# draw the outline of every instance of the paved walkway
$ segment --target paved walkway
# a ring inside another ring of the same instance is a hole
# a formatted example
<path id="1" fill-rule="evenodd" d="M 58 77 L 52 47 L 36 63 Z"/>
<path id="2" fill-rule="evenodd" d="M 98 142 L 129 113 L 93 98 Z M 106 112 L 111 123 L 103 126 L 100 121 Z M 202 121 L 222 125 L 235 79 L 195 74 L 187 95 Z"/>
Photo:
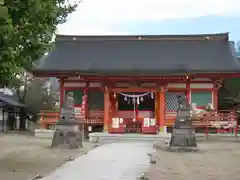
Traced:
<path id="1" fill-rule="evenodd" d="M 140 143 L 131 142 L 127 143 L 117 143 L 107 144 L 99 147 L 91 151 L 87 154 L 80 157 L 73 161 L 66 164 L 58 169 L 47 177 L 46 177 L 41 180 L 136 180 L 136 177 L 139 177 L 142 173 L 146 171 L 149 166 L 149 158 L 147 154 L 151 152 L 152 148 L 151 144 L 147 143 Z"/>

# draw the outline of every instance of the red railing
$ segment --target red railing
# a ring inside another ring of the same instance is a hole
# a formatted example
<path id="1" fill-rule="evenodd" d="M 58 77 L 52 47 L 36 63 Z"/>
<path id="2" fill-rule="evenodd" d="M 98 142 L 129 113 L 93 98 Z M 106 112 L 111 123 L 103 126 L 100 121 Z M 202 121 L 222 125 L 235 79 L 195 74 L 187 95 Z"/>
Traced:
<path id="1" fill-rule="evenodd" d="M 216 110 L 212 110 L 210 111 L 205 113 L 200 117 L 198 117 L 192 121 L 193 126 L 197 128 L 203 128 L 207 136 L 209 134 L 210 130 L 212 130 L 218 133 L 235 133 L 236 136 L 237 134 L 239 129 L 238 118 L 238 114 L 236 111 Z M 176 112 L 166 112 L 165 115 L 165 125 L 168 127 L 173 127 L 173 125 L 176 119 Z"/>
<path id="2" fill-rule="evenodd" d="M 55 126 L 55 125 L 59 118 L 59 112 L 47 111 L 41 111 L 39 114 L 40 117 L 39 122 L 40 126 L 43 128 L 50 128 L 51 126 Z"/>
<path id="3" fill-rule="evenodd" d="M 213 110 L 211 111 L 206 113 L 201 117 L 199 117 L 192 121 L 194 127 L 204 129 L 205 132 L 208 136 L 208 134 L 212 128 L 217 133 L 230 132 L 235 133 L 237 136 L 238 130 L 238 113 L 235 111 L 221 111 Z M 48 128 L 55 125 L 59 118 L 59 112 L 43 111 L 41 111 L 40 116 L 40 125 L 44 128 Z M 84 121 L 85 124 L 97 125 L 99 124 L 103 125 L 104 119 L 104 111 L 102 110 L 89 110 L 89 115 Z M 166 112 L 165 115 L 165 126 L 168 127 L 173 127 L 173 125 L 176 119 L 176 112 Z M 79 121 L 82 119 L 76 116 L 76 117 Z"/>
<path id="4" fill-rule="evenodd" d="M 39 114 L 40 118 L 39 123 L 42 128 L 47 128 L 54 127 L 57 121 L 59 120 L 60 114 L 59 112 L 47 111 L 41 111 Z M 85 119 L 83 123 L 88 124 L 96 125 L 101 124 L 103 124 L 104 120 L 104 112 L 101 110 L 90 110 L 89 112 L 89 116 Z M 83 120 L 77 115 L 76 114 L 76 119 L 80 121 Z"/>
<path id="5" fill-rule="evenodd" d="M 177 113 L 175 112 L 165 112 L 165 119 L 164 123 L 166 127 L 173 127 L 173 125 L 176 119 Z"/>
<path id="6" fill-rule="evenodd" d="M 86 124 L 96 124 L 94 125 L 103 124 L 104 122 L 104 111 L 102 110 L 89 110 L 89 114 L 85 121 Z"/>
<path id="7" fill-rule="evenodd" d="M 238 112 L 234 111 L 229 111 L 223 110 L 219 111 L 215 110 L 212 110 L 212 111 L 205 113 L 201 120 L 206 124 L 205 131 L 206 135 L 208 135 L 209 131 L 209 129 L 216 129 L 216 132 L 221 133 L 233 133 L 237 136 L 239 128 L 238 119 Z"/>

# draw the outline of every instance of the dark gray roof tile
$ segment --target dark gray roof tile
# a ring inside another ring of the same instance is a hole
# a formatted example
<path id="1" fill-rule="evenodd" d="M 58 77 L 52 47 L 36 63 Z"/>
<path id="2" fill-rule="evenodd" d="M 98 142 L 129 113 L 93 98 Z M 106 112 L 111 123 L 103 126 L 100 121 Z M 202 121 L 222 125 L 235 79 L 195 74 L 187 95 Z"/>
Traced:
<path id="1" fill-rule="evenodd" d="M 79 74 L 110 74 L 118 75 L 131 74 L 136 75 L 140 73 L 143 75 L 168 73 L 179 73 L 192 72 L 196 73 L 213 72 L 240 72 L 240 64 L 235 55 L 232 43 L 227 40 L 146 40 L 94 40 L 75 40 L 63 39 L 56 42 L 56 48 L 41 60 L 41 65 L 36 68 L 35 71 L 55 71 L 65 72 L 69 71 L 74 72 L 79 72 Z"/>
<path id="2" fill-rule="evenodd" d="M 0 102 L 0 107 L 3 106 L 8 105 L 18 107 L 25 107 L 25 105 L 19 102 L 19 101 L 16 97 L 9 95 L 5 94 L 2 92 L 0 92 L 0 100 L 1 104 Z"/>

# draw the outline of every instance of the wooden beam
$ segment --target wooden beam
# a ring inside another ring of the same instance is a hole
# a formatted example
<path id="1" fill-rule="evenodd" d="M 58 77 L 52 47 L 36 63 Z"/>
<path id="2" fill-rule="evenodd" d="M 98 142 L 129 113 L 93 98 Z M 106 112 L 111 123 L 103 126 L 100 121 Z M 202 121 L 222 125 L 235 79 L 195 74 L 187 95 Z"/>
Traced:
<path id="1" fill-rule="evenodd" d="M 106 79 L 106 77 L 119 77 L 120 79 L 124 79 L 132 78 L 136 79 L 138 78 L 142 79 L 146 79 L 146 77 L 147 76 L 128 76 L 130 77 L 122 76 L 101 76 L 85 75 L 81 75 L 81 73 L 76 70 L 68 71 L 49 71 L 37 70 L 33 70 L 32 72 L 34 76 L 41 77 L 54 77 L 58 78 L 67 77 L 74 77 L 79 76 L 84 79 L 85 78 L 97 78 L 101 77 L 101 79 Z M 159 77 L 163 79 L 163 78 L 168 79 L 174 77 L 179 77 L 183 78 L 186 77 L 186 74 L 191 74 L 188 76 L 199 77 L 222 77 L 224 78 L 229 77 L 240 77 L 240 73 L 238 72 L 219 73 L 218 72 L 214 73 L 186 73 L 188 72 L 177 75 L 171 75 L 171 73 L 165 76 L 148 76 L 147 78 L 159 78 Z M 159 71 L 161 71 L 160 69 Z M 123 72 L 124 74 L 124 71 Z"/>
<path id="2" fill-rule="evenodd" d="M 109 91 L 112 92 L 155 92 L 156 90 L 156 88 L 109 88 Z"/>
<path id="3" fill-rule="evenodd" d="M 85 79 L 93 81 L 100 80 L 106 80 L 115 82 L 116 81 L 124 81 L 122 82 L 131 81 L 149 81 L 147 80 L 155 81 L 172 80 L 180 80 L 178 81 L 185 80 L 186 78 L 186 76 L 86 76 Z M 82 75 L 81 77 L 83 78 Z"/>
<path id="4" fill-rule="evenodd" d="M 149 79 L 144 81 L 140 80 L 138 81 L 141 86 L 143 85 L 141 84 L 148 83 L 165 83 L 163 84 L 170 83 L 186 83 L 186 80 L 173 79 L 171 80 L 153 80 Z M 98 80 L 94 79 L 96 80 L 87 80 L 93 83 L 99 83 L 106 82 L 107 84 L 111 84 L 112 87 L 116 87 L 116 83 L 127 83 L 130 81 L 126 80 L 125 81 L 121 80 Z M 85 80 L 77 80 L 69 79 L 71 80 L 65 79 L 65 82 L 70 83 L 75 83 L 79 82 L 84 83 L 87 81 Z M 212 83 L 213 81 L 202 80 L 198 80 L 192 81 L 194 80 L 188 80 L 192 83 Z"/>

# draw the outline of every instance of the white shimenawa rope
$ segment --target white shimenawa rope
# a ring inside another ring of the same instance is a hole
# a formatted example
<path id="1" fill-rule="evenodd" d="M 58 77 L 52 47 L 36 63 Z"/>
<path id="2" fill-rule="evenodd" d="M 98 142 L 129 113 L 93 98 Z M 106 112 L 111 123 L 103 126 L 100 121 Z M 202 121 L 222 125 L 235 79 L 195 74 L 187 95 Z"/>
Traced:
<path id="1" fill-rule="evenodd" d="M 147 95 L 151 93 L 151 92 L 144 93 L 142 94 L 137 94 L 139 95 L 132 94 L 132 95 L 119 92 L 119 94 L 120 94 L 126 97 L 133 98 L 139 98 Z"/>

